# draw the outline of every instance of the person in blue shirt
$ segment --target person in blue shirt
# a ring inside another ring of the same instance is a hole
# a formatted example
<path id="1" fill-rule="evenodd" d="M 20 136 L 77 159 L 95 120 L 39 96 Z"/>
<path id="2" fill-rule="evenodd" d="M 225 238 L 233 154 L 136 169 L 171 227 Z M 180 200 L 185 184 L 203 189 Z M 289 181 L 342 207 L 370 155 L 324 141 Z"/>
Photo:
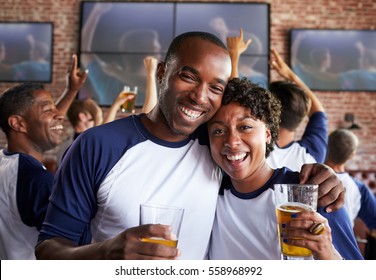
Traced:
<path id="1" fill-rule="evenodd" d="M 285 166 L 294 171 L 300 171 L 301 166 L 306 163 L 323 163 L 325 159 L 327 146 L 328 122 L 324 107 L 319 99 L 308 87 L 288 66 L 283 60 L 276 50 L 272 49 L 273 58 L 271 64 L 272 68 L 276 70 L 285 80 L 275 81 L 269 84 L 269 89 L 276 98 L 279 99 L 282 105 L 281 114 L 281 119 L 279 131 L 279 137 L 273 151 L 267 159 L 268 163 L 274 168 Z M 304 125 L 304 131 L 301 137 L 297 138 L 297 132 L 299 128 L 305 120 L 309 120 Z"/>
<path id="2" fill-rule="evenodd" d="M 376 229 L 376 198 L 368 186 L 359 180 L 351 176 L 346 171 L 346 164 L 355 156 L 359 143 L 358 137 L 351 131 L 347 129 L 337 129 L 330 133 L 328 143 L 328 154 L 325 163 L 335 171 L 346 189 L 346 194 L 344 207 L 346 207 L 353 225 L 356 218 L 360 218 L 365 223 L 369 229 Z"/>

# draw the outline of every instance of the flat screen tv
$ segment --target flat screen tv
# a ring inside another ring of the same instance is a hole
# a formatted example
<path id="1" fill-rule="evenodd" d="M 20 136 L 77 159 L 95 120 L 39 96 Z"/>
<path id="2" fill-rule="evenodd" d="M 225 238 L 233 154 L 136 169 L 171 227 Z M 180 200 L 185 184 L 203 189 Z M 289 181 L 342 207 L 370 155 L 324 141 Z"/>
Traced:
<path id="1" fill-rule="evenodd" d="M 52 81 L 52 57 L 53 35 L 53 23 L 49 22 L 0 22 L 0 82 L 39 82 L 48 83 Z"/>
<path id="2" fill-rule="evenodd" d="M 229 3 L 207 2 L 118 2 L 99 2 L 83 1 L 81 5 L 80 62 L 81 68 L 89 69 L 89 77 L 79 94 L 79 98 L 92 97 L 102 106 L 108 106 L 112 104 L 116 97 L 125 85 L 138 86 L 138 93 L 135 106 L 140 107 L 144 104 L 146 75 L 144 69 L 143 60 L 145 56 L 152 55 L 163 61 L 170 43 L 175 36 L 187 31 L 207 31 L 215 34 L 223 40 L 228 36 L 238 36 L 240 28 L 243 28 L 245 38 L 252 38 L 252 42 L 247 50 L 241 57 L 239 64 L 240 75 L 249 77 L 255 81 L 267 87 L 269 79 L 269 3 L 255 3 L 233 2 Z"/>
<path id="3" fill-rule="evenodd" d="M 301 29 L 291 29 L 290 40 L 290 62 L 293 70 L 312 90 L 331 91 L 376 91 L 376 30 L 335 30 Z"/>

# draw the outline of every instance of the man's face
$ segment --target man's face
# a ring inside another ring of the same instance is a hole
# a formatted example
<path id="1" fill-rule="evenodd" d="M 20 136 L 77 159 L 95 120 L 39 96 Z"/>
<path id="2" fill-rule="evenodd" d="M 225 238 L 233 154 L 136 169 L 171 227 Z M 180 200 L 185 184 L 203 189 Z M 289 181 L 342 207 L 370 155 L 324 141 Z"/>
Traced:
<path id="1" fill-rule="evenodd" d="M 36 150 L 43 152 L 55 147 L 61 143 L 61 137 L 63 130 L 63 117 L 57 110 L 50 94 L 44 90 L 37 90 L 33 93 L 35 100 L 34 104 L 31 107 L 25 114 L 24 118 L 26 123 L 26 133 L 28 138 Z"/>
<path id="2" fill-rule="evenodd" d="M 174 135 L 181 135 L 186 136 L 192 133 L 202 124 L 212 118 L 220 106 L 223 93 L 231 72 L 231 61 L 227 52 L 220 47 L 210 42 L 197 38 L 191 38 L 185 40 L 178 51 L 175 57 L 168 65 L 160 64 L 158 67 L 158 78 L 160 85 L 159 107 L 167 122 L 167 125 Z"/>

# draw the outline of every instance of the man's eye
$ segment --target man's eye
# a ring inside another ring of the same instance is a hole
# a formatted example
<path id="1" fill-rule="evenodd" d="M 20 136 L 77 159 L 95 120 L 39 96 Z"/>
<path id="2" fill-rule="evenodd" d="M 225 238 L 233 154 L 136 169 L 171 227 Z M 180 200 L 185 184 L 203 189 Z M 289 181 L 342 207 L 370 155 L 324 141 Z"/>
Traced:
<path id="1" fill-rule="evenodd" d="M 44 114 L 45 113 L 53 111 L 52 107 L 46 107 L 44 108 L 43 109 Z"/>
<path id="2" fill-rule="evenodd" d="M 211 88 L 212 92 L 216 93 L 217 94 L 223 94 L 224 90 L 222 87 L 212 86 Z"/>
<path id="3" fill-rule="evenodd" d="M 183 73 L 180 73 L 180 77 L 184 80 L 189 81 L 193 81 L 196 79 L 191 75 Z"/>

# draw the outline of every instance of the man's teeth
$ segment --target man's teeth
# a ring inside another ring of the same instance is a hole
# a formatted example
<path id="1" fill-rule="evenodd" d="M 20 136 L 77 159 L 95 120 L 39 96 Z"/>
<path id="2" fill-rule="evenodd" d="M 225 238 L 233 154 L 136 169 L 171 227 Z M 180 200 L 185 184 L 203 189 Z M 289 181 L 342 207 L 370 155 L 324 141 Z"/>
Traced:
<path id="1" fill-rule="evenodd" d="M 187 116 L 192 119 L 194 119 L 198 118 L 201 114 L 201 112 L 195 112 L 188 109 L 184 107 L 180 107 L 180 110 Z"/>
<path id="2" fill-rule="evenodd" d="M 63 129 L 63 125 L 59 124 L 61 125 L 58 125 L 51 127 L 51 130 L 62 130 Z"/>
<path id="3" fill-rule="evenodd" d="M 241 153 L 243 154 L 231 155 L 226 155 L 226 158 L 230 161 L 237 161 L 243 159 L 246 155 L 246 153 Z"/>

